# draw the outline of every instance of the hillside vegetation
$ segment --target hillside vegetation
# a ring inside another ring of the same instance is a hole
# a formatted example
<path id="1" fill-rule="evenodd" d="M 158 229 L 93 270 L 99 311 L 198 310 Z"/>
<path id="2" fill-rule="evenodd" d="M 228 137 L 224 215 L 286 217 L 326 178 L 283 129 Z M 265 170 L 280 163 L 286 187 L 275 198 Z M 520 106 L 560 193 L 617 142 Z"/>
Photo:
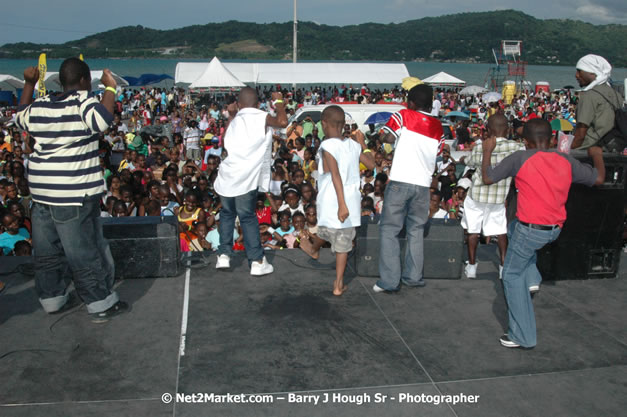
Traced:
<path id="1" fill-rule="evenodd" d="M 514 10 L 488 12 L 465 13 L 436 17 L 429 17 L 397 24 L 381 24 L 369 23 L 341 27 L 321 25 L 310 22 L 299 22 L 299 59 L 305 60 L 434 61 L 493 62 L 492 48 L 498 48 L 501 40 L 523 40 L 523 58 L 532 64 L 552 64 L 573 65 L 583 54 L 594 53 L 604 56 L 615 66 L 627 67 L 627 25 L 597 25 L 571 20 L 541 20 Z M 292 22 L 262 24 L 232 21 L 166 30 L 157 30 L 139 26 L 127 26 L 61 44 L 14 43 L 0 47 L 0 58 L 33 58 L 44 50 L 51 57 L 66 57 L 81 53 L 92 58 L 131 57 L 209 58 L 216 55 L 226 59 L 291 59 L 292 45 Z"/>

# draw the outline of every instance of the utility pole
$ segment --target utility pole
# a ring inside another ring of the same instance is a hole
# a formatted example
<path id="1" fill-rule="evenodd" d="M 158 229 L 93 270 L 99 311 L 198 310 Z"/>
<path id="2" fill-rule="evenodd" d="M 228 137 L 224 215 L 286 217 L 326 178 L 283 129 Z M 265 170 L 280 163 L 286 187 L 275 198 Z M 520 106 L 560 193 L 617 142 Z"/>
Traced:
<path id="1" fill-rule="evenodd" d="M 294 0 L 294 8 L 293 29 L 293 63 L 296 64 L 297 62 L 297 0 Z M 293 81 L 292 86 L 295 90 L 297 84 Z"/>
<path id="2" fill-rule="evenodd" d="M 294 8 L 293 29 L 293 63 L 297 63 L 297 0 L 294 0 Z"/>

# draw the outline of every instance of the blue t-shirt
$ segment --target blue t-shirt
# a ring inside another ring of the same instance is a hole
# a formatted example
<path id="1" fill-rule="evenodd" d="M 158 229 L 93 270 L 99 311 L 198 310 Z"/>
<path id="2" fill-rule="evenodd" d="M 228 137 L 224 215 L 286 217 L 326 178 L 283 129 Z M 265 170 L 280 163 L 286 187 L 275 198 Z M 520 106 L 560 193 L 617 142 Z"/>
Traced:
<path id="1" fill-rule="evenodd" d="M 12 235 L 7 232 L 0 234 L 0 247 L 3 251 L 4 255 L 8 255 L 13 250 L 16 243 L 20 241 L 30 239 L 30 235 L 26 228 L 20 228 L 17 234 Z"/>
<path id="2" fill-rule="evenodd" d="M 175 215 L 174 210 L 175 208 L 180 207 L 178 203 L 173 201 L 169 201 L 168 205 L 164 207 L 162 205 L 161 210 L 161 215 L 164 216 L 171 216 Z"/>
<path id="3" fill-rule="evenodd" d="M 216 228 L 210 231 L 209 231 L 205 239 L 205 240 L 211 244 L 213 252 L 217 250 L 220 244 L 220 238 L 218 228 Z M 233 233 L 233 237 L 234 243 L 239 237 L 239 233 L 237 232 L 237 228 L 235 228 Z"/>
<path id="4" fill-rule="evenodd" d="M 275 228 L 275 232 L 279 234 L 282 237 L 286 235 L 294 232 L 295 230 L 293 226 L 290 226 L 290 229 L 287 231 L 283 231 L 280 227 L 276 229 Z"/>

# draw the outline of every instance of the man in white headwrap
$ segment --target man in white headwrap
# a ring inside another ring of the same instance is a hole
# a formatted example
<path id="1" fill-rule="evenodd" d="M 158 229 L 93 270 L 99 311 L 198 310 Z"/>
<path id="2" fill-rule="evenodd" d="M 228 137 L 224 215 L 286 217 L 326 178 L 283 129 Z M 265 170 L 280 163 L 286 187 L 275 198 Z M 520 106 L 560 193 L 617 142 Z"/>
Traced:
<path id="1" fill-rule="evenodd" d="M 590 54 L 583 57 L 577 62 L 575 78 L 583 89 L 579 94 L 579 101 L 577 106 L 576 117 L 577 121 L 573 143 L 571 147 L 585 149 L 595 145 L 598 141 L 614 127 L 615 109 L 620 108 L 624 99 L 609 84 L 612 68 L 608 61 L 601 56 Z"/>

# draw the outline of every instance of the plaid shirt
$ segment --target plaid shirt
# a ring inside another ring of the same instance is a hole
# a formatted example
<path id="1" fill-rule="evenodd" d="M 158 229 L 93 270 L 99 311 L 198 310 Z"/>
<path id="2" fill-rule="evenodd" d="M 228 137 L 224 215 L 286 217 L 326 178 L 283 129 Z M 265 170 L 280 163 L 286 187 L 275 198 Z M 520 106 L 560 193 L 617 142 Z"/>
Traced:
<path id="1" fill-rule="evenodd" d="M 483 153 L 481 144 L 477 144 L 472 151 L 469 160 L 465 162 L 468 167 L 477 168 L 472 177 L 472 186 L 470 189 L 470 196 L 474 201 L 482 203 L 503 204 L 508 193 L 511 182 L 511 177 L 502 180 L 492 185 L 484 185 L 482 175 L 481 168 Z M 493 167 L 499 164 L 508 156 L 516 151 L 525 150 L 525 146 L 521 143 L 503 138 L 497 138 L 496 146 L 491 156 L 491 166 Z"/>

